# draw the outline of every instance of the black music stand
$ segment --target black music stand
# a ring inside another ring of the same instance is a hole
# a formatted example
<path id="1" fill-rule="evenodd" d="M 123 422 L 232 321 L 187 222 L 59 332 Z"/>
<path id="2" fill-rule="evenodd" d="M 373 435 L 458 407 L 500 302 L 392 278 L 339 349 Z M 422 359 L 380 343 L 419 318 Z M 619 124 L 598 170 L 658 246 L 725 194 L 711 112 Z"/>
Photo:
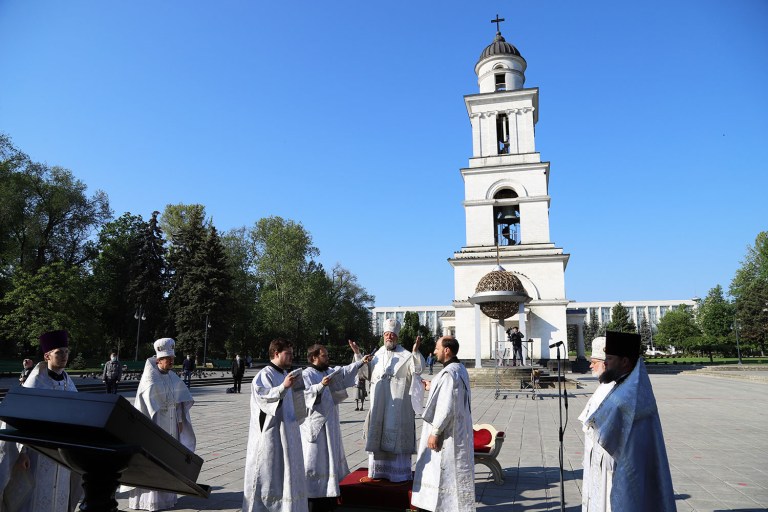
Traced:
<path id="1" fill-rule="evenodd" d="M 84 499 L 79 509 L 90 512 L 117 512 L 117 502 L 114 497 L 118 484 L 206 497 L 210 496 L 210 486 L 196 483 L 203 460 L 185 447 L 142 414 L 120 395 L 101 395 L 22 388 L 12 388 L 0 405 L 0 418 L 13 428 L 0 429 L 0 439 L 24 444 L 83 476 Z"/>

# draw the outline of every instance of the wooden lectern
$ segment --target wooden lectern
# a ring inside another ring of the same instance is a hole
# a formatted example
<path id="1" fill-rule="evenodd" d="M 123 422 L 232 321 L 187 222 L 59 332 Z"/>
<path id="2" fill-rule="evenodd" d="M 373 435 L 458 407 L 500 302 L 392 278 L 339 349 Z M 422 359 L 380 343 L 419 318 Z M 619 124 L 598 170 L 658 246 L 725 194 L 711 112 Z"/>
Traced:
<path id="1" fill-rule="evenodd" d="M 142 414 L 120 395 L 98 395 L 87 393 L 71 393 L 24 388 L 12 388 L 0 405 L 0 417 L 10 428 L 0 430 L 0 439 L 24 444 L 82 475 L 85 494 L 80 510 L 90 512 L 117 512 L 117 502 L 114 497 L 118 484 L 206 497 L 210 495 L 210 487 L 196 482 L 203 460 L 185 447 Z"/>

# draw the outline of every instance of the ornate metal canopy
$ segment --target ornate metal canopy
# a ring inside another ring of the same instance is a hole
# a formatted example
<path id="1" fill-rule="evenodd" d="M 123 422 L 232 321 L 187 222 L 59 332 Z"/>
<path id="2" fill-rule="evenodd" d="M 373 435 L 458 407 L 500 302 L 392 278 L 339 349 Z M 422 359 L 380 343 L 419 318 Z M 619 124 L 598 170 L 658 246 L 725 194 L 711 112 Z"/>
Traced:
<path id="1" fill-rule="evenodd" d="M 487 274 L 478 282 L 475 294 L 468 300 L 473 304 L 479 304 L 482 312 L 489 317 L 501 321 L 514 315 L 519 309 L 519 303 L 526 302 L 530 300 L 520 280 L 517 276 L 498 265 L 495 269 Z"/>

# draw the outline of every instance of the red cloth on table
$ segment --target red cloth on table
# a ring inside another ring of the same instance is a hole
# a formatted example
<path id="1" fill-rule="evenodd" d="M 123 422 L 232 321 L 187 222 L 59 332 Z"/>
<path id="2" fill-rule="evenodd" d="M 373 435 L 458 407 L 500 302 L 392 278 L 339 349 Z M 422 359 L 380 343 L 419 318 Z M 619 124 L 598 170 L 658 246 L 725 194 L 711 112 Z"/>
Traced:
<path id="1" fill-rule="evenodd" d="M 410 508 L 412 481 L 393 483 L 384 479 L 374 479 L 368 478 L 368 468 L 360 468 L 347 476 L 340 483 L 341 496 L 339 500 L 339 504 L 350 506 L 389 508 L 395 508 L 402 510 Z"/>

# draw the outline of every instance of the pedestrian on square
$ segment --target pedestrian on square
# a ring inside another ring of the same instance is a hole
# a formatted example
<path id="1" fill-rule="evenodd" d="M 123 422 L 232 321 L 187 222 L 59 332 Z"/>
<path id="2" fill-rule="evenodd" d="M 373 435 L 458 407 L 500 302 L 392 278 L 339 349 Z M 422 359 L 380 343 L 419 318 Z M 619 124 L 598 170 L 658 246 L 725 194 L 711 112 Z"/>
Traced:
<path id="1" fill-rule="evenodd" d="M 429 354 L 427 358 L 426 363 L 428 365 L 429 369 L 429 375 L 433 375 L 433 367 L 435 362 L 435 358 L 433 354 Z"/>
<path id="2" fill-rule="evenodd" d="M 520 365 L 523 366 L 522 349 L 522 345 L 523 335 L 515 325 L 508 332 L 508 340 L 512 342 L 513 348 L 513 366 L 517 366 L 517 361 L 519 360 Z"/>
<path id="3" fill-rule="evenodd" d="M 173 370 L 175 355 L 175 341 L 171 338 L 160 338 L 153 343 L 156 355 L 147 359 L 134 402 L 135 408 L 188 449 L 194 451 L 196 447 L 196 437 L 191 423 L 190 410 L 194 402 L 188 388 Z M 138 488 L 130 488 L 128 503 L 130 509 L 155 511 L 168 509 L 174 507 L 177 501 L 176 493 Z"/>
<path id="4" fill-rule="evenodd" d="M 368 471 L 369 478 L 387 479 L 394 483 L 412 480 L 411 462 L 412 454 L 416 453 L 415 410 L 420 410 L 424 393 L 420 376 L 425 366 L 425 362 L 419 351 L 421 336 L 417 337 L 411 353 L 397 343 L 400 327 L 400 323 L 394 319 L 389 318 L 384 321 L 384 345 L 375 352 L 370 367 L 370 405 L 367 417 L 366 441 L 365 450 L 369 452 Z"/>
<path id="5" fill-rule="evenodd" d="M 238 352 L 233 360 L 231 369 L 234 383 L 233 392 L 237 393 L 241 393 L 241 387 L 242 381 L 245 371 L 245 361 Z"/>
<path id="6" fill-rule="evenodd" d="M 300 427 L 306 477 L 309 512 L 325 512 L 333 510 L 340 492 L 339 482 L 350 473 L 343 447 L 338 405 L 348 397 L 346 388 L 353 387 L 362 367 L 370 361 L 371 355 L 362 356 L 356 343 L 349 339 L 349 344 L 354 354 L 354 361 L 347 366 L 330 368 L 327 348 L 318 344 L 309 347 L 307 355 L 309 366 L 303 370 L 304 394 L 308 415 Z"/>
<path id="7" fill-rule="evenodd" d="M 424 381 L 424 385 L 429 394 L 422 416 L 424 420 L 414 474 L 412 504 L 422 510 L 446 512 L 470 512 L 475 510 L 474 457 L 473 424 L 471 414 L 471 396 L 469 378 L 466 368 L 458 360 L 459 343 L 454 337 L 444 336 L 437 341 L 434 353 L 443 368 L 432 381 Z"/>
<path id="8" fill-rule="evenodd" d="M 34 368 L 34 363 L 32 359 L 23 359 L 22 365 L 23 369 L 21 373 L 19 378 L 19 382 L 23 385 L 31 373 Z"/>
<path id="9" fill-rule="evenodd" d="M 304 383 L 300 370 L 290 371 L 293 358 L 293 346 L 289 341 L 279 338 L 271 342 L 269 348 L 270 363 L 257 374 L 252 383 L 250 424 L 245 466 L 243 512 L 308 512 L 307 487 L 299 422 L 305 419 L 307 412 L 304 397 Z"/>
<path id="10" fill-rule="evenodd" d="M 192 358 L 191 354 L 187 354 L 186 358 L 183 363 L 182 370 L 184 378 L 184 382 L 189 390 L 191 384 L 191 379 L 194 372 L 196 368 L 195 362 Z"/>
<path id="11" fill-rule="evenodd" d="M 644 362 L 640 357 L 641 349 L 641 338 L 639 334 L 623 333 L 608 331 L 606 335 L 605 355 L 605 370 L 600 377 L 600 383 L 615 383 L 613 388 L 587 420 L 586 427 L 593 430 L 595 442 L 611 457 L 604 457 L 599 466 L 591 464 L 590 475 L 591 487 L 604 494 L 601 508 L 583 508 L 583 510 L 598 510 L 630 512 L 667 512 L 676 510 L 675 501 L 667 455 L 656 402 Z M 600 488 L 601 482 L 605 482 L 605 488 Z"/>
<path id="12" fill-rule="evenodd" d="M 366 386 L 367 380 L 364 375 L 363 377 L 362 372 L 358 376 L 356 384 L 356 411 L 364 411 L 364 405 L 365 399 L 367 395 L 367 391 Z"/>
<path id="13" fill-rule="evenodd" d="M 597 512 L 606 510 L 606 495 L 613 472 L 613 462 L 611 456 L 604 451 L 596 441 L 596 431 L 587 424 L 588 418 L 592 415 L 608 394 L 613 389 L 615 382 L 600 383 L 588 401 L 584 409 L 578 418 L 583 424 L 584 440 L 583 478 L 582 493 L 582 506 L 584 511 Z M 592 342 L 592 352 L 590 366 L 593 376 L 599 378 L 605 370 L 605 337 L 597 337 Z"/>
<path id="14" fill-rule="evenodd" d="M 118 384 L 122 376 L 122 366 L 119 360 L 116 351 L 112 351 L 110 354 L 110 358 L 104 365 L 102 376 L 102 379 L 106 387 L 106 394 L 116 394 L 118 389 Z"/>

